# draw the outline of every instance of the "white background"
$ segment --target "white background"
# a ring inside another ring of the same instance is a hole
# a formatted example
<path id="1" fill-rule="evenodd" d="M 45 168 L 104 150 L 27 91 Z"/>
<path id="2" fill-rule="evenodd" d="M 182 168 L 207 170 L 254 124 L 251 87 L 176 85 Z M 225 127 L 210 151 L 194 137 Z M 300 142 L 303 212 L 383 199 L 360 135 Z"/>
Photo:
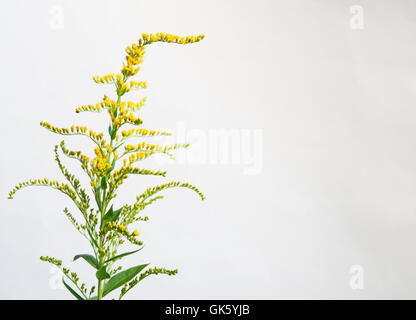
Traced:
<path id="1" fill-rule="evenodd" d="M 57 276 L 50 273 L 50 266 L 38 260 L 40 255 L 51 255 L 60 259 L 89 283 L 94 279 L 91 267 L 82 261 L 70 262 L 75 254 L 89 252 L 88 244 L 75 232 L 62 213 L 65 206 L 76 212 L 64 195 L 45 188 L 25 189 L 16 194 L 15 200 L 7 200 L 7 194 L 16 182 L 37 177 L 60 178 L 52 148 L 61 138 L 41 128 L 38 123 L 43 120 L 64 127 L 76 123 L 90 125 L 92 129 L 106 128 L 106 115 L 74 114 L 75 107 L 99 101 L 109 88 L 94 84 L 90 77 L 119 71 L 126 47 L 143 33 L 206 34 L 202 42 L 187 46 L 157 44 L 148 48 L 139 79 L 148 81 L 147 104 L 143 109 L 144 127 L 176 131 L 179 120 L 188 128 L 207 132 L 211 129 L 263 130 L 262 171 L 255 175 L 244 175 L 245 164 L 186 163 L 162 165 L 149 160 L 145 168 L 168 168 L 168 178 L 130 178 L 121 189 L 119 203 L 130 202 L 148 186 L 174 180 L 188 181 L 198 186 L 208 198 L 203 202 L 187 190 L 168 190 L 166 199 L 148 208 L 149 222 L 138 227 L 146 249 L 125 259 L 127 266 L 148 262 L 153 265 L 180 269 L 176 277 L 156 276 L 147 279 L 126 297 L 137 299 L 165 299 L 390 298 L 414 298 L 416 290 L 416 149 L 415 66 L 416 4 L 413 0 L 333 1 L 329 0 L 245 1 L 2 1 L 0 12 L 1 155 L 0 160 L 0 299 L 64 299 L 72 297 L 63 289 L 56 288 Z M 359 264 L 364 270 L 364 289 L 355 291 L 350 286 L 350 267 Z M 363 29 L 351 29 L 352 5 L 362 5 L 364 16 Z M 81 138 L 66 138 L 67 146 L 75 150 L 93 146 Z M 63 21 L 56 23 L 56 10 L 63 10 Z M 78 172 L 77 162 L 64 161 L 72 170 Z"/>

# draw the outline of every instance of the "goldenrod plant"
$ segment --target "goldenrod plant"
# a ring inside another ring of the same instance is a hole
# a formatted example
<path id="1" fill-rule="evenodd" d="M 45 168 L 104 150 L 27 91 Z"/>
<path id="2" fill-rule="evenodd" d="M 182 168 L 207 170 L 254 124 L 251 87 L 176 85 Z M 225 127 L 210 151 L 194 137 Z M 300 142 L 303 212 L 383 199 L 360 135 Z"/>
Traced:
<path id="1" fill-rule="evenodd" d="M 108 132 L 98 133 L 84 126 L 74 125 L 67 128 L 56 127 L 46 122 L 40 122 L 41 126 L 54 133 L 66 136 L 76 135 L 88 137 L 94 145 L 95 157 L 91 159 L 80 151 L 69 150 L 63 141 L 54 147 L 55 159 L 61 172 L 66 179 L 66 183 L 48 179 L 33 179 L 17 184 L 9 194 L 10 200 L 18 190 L 30 186 L 44 186 L 56 189 L 70 198 L 80 213 L 81 222 L 66 208 L 62 211 L 80 234 L 88 240 L 92 249 L 92 254 L 76 254 L 73 260 L 83 259 L 95 270 L 97 281 L 97 291 L 95 285 L 90 288 L 80 281 L 78 275 L 62 265 L 62 260 L 43 255 L 40 259 L 56 266 L 63 271 L 63 284 L 73 296 L 80 300 L 96 299 L 100 300 L 115 290 L 121 288 L 118 296 L 119 300 L 129 291 L 148 276 L 158 274 L 175 275 L 177 271 L 158 267 L 148 268 L 149 264 L 142 264 L 125 269 L 116 265 L 122 258 L 140 251 L 144 247 L 136 224 L 149 220 L 142 212 L 147 206 L 162 198 L 161 192 L 171 188 L 186 188 L 192 190 L 204 201 L 204 196 L 194 185 L 174 181 L 148 188 L 141 194 L 137 196 L 134 203 L 115 208 L 114 201 L 118 187 L 131 175 L 149 175 L 166 177 L 165 171 L 147 169 L 136 167 L 136 163 L 156 154 L 164 154 L 171 157 L 174 150 L 187 147 L 189 144 L 159 145 L 143 142 L 136 144 L 128 144 L 131 140 L 171 135 L 168 132 L 141 128 L 143 121 L 137 114 L 145 103 L 145 98 L 135 102 L 122 100 L 123 95 L 133 90 L 146 88 L 146 82 L 129 80 L 139 72 L 146 46 L 158 42 L 181 44 L 188 44 L 198 42 L 203 39 L 205 35 L 182 37 L 170 34 L 159 33 L 155 34 L 143 34 L 137 42 L 126 48 L 127 55 L 120 73 L 93 77 L 93 81 L 98 84 L 108 84 L 115 87 L 115 100 L 105 95 L 101 102 L 76 108 L 76 112 L 107 112 L 110 117 Z M 60 153 L 77 161 L 90 180 L 91 196 L 82 186 L 76 176 L 69 172 L 60 159 Z M 130 244 L 137 247 L 134 250 L 119 252 L 123 244 Z"/>

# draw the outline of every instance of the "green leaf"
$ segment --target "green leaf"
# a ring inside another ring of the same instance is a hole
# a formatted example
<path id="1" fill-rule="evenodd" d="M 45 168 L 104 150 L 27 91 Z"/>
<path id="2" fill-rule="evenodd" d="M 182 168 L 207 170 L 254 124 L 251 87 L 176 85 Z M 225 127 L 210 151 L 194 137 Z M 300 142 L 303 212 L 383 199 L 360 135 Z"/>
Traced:
<path id="1" fill-rule="evenodd" d="M 107 273 L 106 268 L 104 265 L 103 267 L 102 267 L 96 272 L 96 276 L 98 280 L 102 280 L 110 278 L 110 275 Z"/>
<path id="2" fill-rule="evenodd" d="M 64 285 L 71 293 L 72 294 L 79 300 L 86 300 L 83 298 L 75 291 L 68 285 L 65 282 L 63 277 L 62 280 L 62 281 Z"/>
<path id="3" fill-rule="evenodd" d="M 87 254 L 81 254 L 74 256 L 73 261 L 78 260 L 76 259 L 82 258 L 86 261 L 92 266 L 96 269 L 98 269 L 98 263 L 95 257 L 91 255 Z"/>
<path id="4" fill-rule="evenodd" d="M 116 135 L 117 131 L 118 130 L 113 130 L 111 126 L 111 124 L 108 129 L 109 130 L 109 134 L 112 140 L 113 139 L 114 139 Z"/>
<path id="5" fill-rule="evenodd" d="M 111 206 L 107 213 L 104 216 L 102 220 L 101 227 L 103 227 L 105 226 L 107 222 L 114 221 L 116 221 L 120 214 L 123 208 L 123 207 L 115 211 L 113 211 L 113 206 Z"/>
<path id="6" fill-rule="evenodd" d="M 98 297 L 96 296 L 94 296 L 88 299 L 89 300 L 98 300 Z"/>
<path id="7" fill-rule="evenodd" d="M 99 248 L 99 246 L 96 240 L 91 233 L 89 229 L 90 228 L 86 228 L 89 235 L 92 241 L 92 244 L 94 244 L 96 248 Z"/>
<path id="8" fill-rule="evenodd" d="M 103 292 L 103 296 L 107 295 L 107 294 L 123 285 L 127 282 L 134 278 L 137 274 L 147 266 L 150 264 L 144 264 L 142 265 L 136 266 L 128 269 L 124 271 L 118 273 L 112 277 L 111 277 L 109 281 L 105 284 Z"/>
<path id="9" fill-rule="evenodd" d="M 107 187 L 107 182 L 104 176 L 102 179 L 101 177 L 101 188 L 105 190 Z"/>
<path id="10" fill-rule="evenodd" d="M 113 151 L 117 150 L 119 147 L 123 145 L 123 143 L 120 143 L 120 144 L 113 148 Z"/>
<path id="11" fill-rule="evenodd" d="M 101 186 L 99 185 L 96 190 L 95 193 L 95 198 L 99 209 L 101 212 L 101 205 L 100 196 L 100 192 Z"/>
<path id="12" fill-rule="evenodd" d="M 133 251 L 128 252 L 121 254 L 120 254 L 109 259 L 104 262 L 104 264 L 108 263 L 109 262 L 123 257 L 134 253 L 139 251 L 144 248 L 142 247 L 138 249 Z"/>

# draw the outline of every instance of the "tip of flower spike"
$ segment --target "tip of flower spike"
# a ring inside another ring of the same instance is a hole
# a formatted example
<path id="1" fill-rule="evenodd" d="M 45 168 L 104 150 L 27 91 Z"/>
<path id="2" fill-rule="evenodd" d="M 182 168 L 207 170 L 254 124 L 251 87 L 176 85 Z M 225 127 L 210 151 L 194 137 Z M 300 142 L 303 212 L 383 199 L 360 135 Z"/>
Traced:
<path id="1" fill-rule="evenodd" d="M 161 32 L 162 33 L 150 34 L 143 33 L 141 38 L 138 41 L 140 46 L 159 41 L 171 43 L 186 44 L 191 43 L 198 42 L 205 38 L 205 35 L 202 34 L 197 36 L 191 36 L 181 37 L 176 35 L 170 34 L 168 34 Z"/>

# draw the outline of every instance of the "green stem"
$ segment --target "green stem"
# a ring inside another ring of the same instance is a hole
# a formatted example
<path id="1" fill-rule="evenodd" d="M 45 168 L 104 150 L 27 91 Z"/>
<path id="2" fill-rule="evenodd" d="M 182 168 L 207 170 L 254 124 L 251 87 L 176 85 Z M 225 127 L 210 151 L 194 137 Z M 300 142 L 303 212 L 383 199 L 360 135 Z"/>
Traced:
<path id="1" fill-rule="evenodd" d="M 101 210 L 101 214 L 100 225 L 107 208 L 108 204 L 106 200 L 106 198 L 108 198 L 109 193 L 104 190 L 103 189 L 103 194 L 101 204 L 102 202 Z M 98 280 L 98 292 L 97 299 L 100 300 L 103 298 L 104 280 Z M 102 248 L 104 243 L 104 235 L 100 235 L 100 241 L 99 245 L 101 249 Z M 98 267 L 101 268 L 103 265 L 103 255 L 101 255 L 99 259 L 99 263 Z M 118 97 L 116 105 L 116 111 L 117 111 L 121 100 L 121 96 L 118 95 Z M 113 145 L 113 140 L 114 140 L 111 136 L 113 136 L 112 131 L 110 135 L 111 140 L 110 143 L 111 148 Z M 114 130 L 113 124 L 112 126 L 112 130 Z M 110 154 L 109 157 L 108 161 L 110 161 Z"/>
<path id="2" fill-rule="evenodd" d="M 100 300 L 102 299 L 103 295 L 103 280 L 98 280 L 98 292 L 97 299 Z M 101 210 L 101 214 L 100 225 L 103 218 L 104 213 L 106 209 L 106 206 L 103 200 L 102 205 Z M 103 255 L 99 253 L 99 262 L 98 269 L 102 267 L 103 263 Z M 103 235 L 100 235 L 100 241 L 99 245 L 101 249 L 103 245 Z M 105 197 L 105 191 L 103 191 L 103 199 L 104 201 Z"/>
<path id="3" fill-rule="evenodd" d="M 103 290 L 102 286 L 103 280 L 99 280 L 98 283 L 98 294 L 97 299 L 100 300 L 101 300 L 103 296 L 103 292 L 102 288 Z"/>

